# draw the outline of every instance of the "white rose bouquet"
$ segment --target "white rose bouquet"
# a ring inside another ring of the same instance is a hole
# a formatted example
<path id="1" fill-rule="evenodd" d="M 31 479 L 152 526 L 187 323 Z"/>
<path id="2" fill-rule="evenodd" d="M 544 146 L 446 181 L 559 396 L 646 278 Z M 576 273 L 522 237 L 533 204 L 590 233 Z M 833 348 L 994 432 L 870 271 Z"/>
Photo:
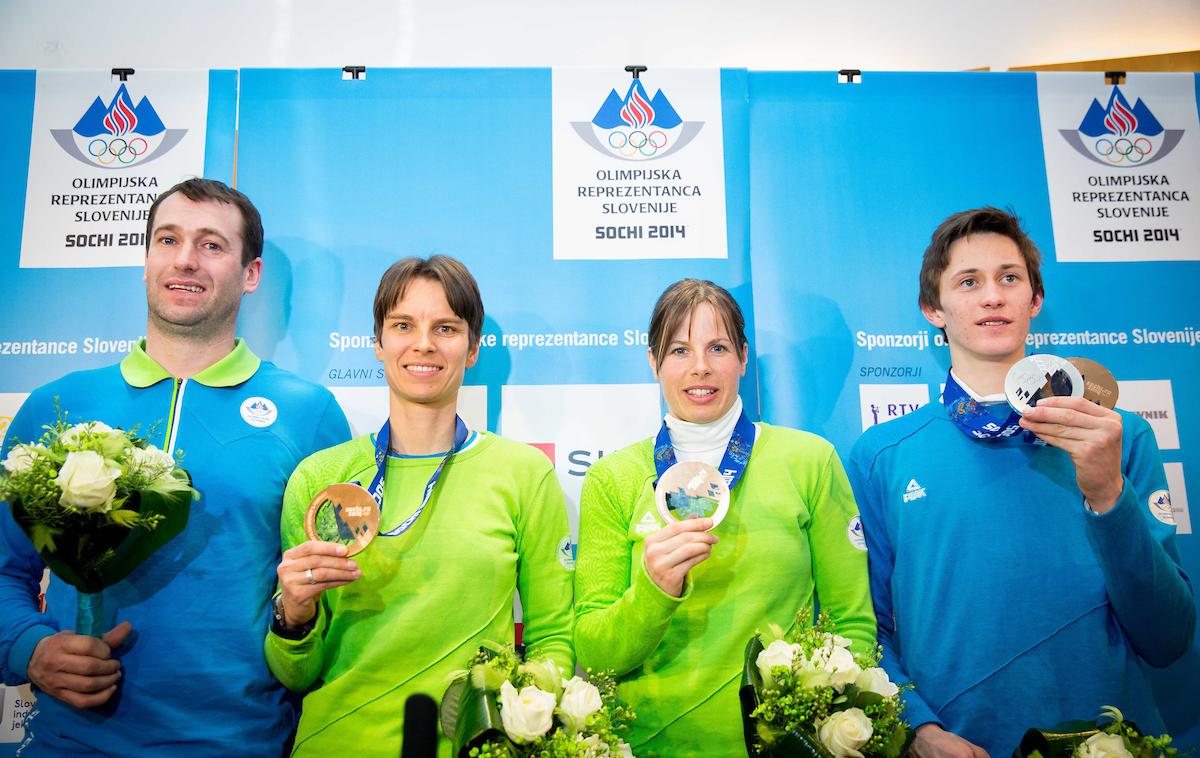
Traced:
<path id="1" fill-rule="evenodd" d="M 1135 724 L 1125 720 L 1121 711 L 1113 706 L 1104 706 L 1096 723 L 1085 721 L 1066 722 L 1051 729 L 1031 729 L 1027 731 L 1014 754 L 1015 758 L 1173 758 L 1179 751 L 1171 745 L 1172 739 L 1168 734 L 1155 737 L 1142 735 Z"/>
<path id="2" fill-rule="evenodd" d="M 828 614 L 821 614 L 814 626 L 811 610 L 800 611 L 794 630 L 786 637 L 778 627 L 772 628 L 773 638 L 764 646 L 763 633 L 756 634 L 747 647 L 741 695 L 748 751 L 753 755 L 800 756 L 807 758 L 899 758 L 912 738 L 912 731 L 902 719 L 901 690 L 878 664 L 882 653 L 877 648 L 871 656 L 852 653 L 850 640 L 836 634 Z"/>
<path id="3" fill-rule="evenodd" d="M 191 501 L 196 495 L 185 472 L 172 457 L 131 432 L 114 429 L 98 421 L 70 425 L 61 409 L 57 420 L 36 443 L 13 441 L 0 470 L 0 499 L 9 502 L 15 521 L 23 530 L 54 575 L 80 590 L 76 632 L 99 637 L 106 630 L 101 607 L 102 590 L 122 579 L 186 525 Z"/>
<path id="4" fill-rule="evenodd" d="M 595 758 L 633 756 L 629 747 L 619 736 L 634 714 L 616 701 L 616 681 L 607 675 L 590 675 L 588 681 L 576 675 L 567 680 L 557 665 L 548 658 L 522 662 L 512 646 L 481 646 L 468 669 L 457 673 L 441 702 L 442 731 L 454 742 L 455 755 L 461 758 Z"/>

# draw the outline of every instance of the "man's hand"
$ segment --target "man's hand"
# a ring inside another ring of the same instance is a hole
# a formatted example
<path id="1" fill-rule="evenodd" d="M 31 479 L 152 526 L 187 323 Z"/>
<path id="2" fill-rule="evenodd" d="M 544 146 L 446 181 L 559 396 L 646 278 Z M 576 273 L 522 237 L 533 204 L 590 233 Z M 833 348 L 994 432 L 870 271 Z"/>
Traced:
<path id="1" fill-rule="evenodd" d="M 1080 397 L 1049 397 L 1038 401 L 1038 405 L 1027 410 L 1020 421 L 1020 425 L 1046 442 L 1067 452 L 1075 466 L 1078 486 L 1091 508 L 1098 513 L 1105 513 L 1115 505 L 1123 489 L 1123 478 L 1121 466 L 1122 442 L 1122 422 L 1119 414 Z"/>
<path id="2" fill-rule="evenodd" d="M 283 553 L 277 572 L 287 626 L 292 627 L 300 626 L 311 620 L 317 613 L 316 603 L 325 590 L 348 584 L 361 576 L 357 563 L 346 557 L 347 548 L 341 544 L 311 540 L 294 547 Z"/>
<path id="3" fill-rule="evenodd" d="M 933 723 L 927 723 L 917 728 L 915 737 L 909 748 L 908 754 L 917 758 L 989 758 L 988 753 L 980 747 Z"/>
<path id="4" fill-rule="evenodd" d="M 107 702 L 112 696 L 122 675 L 120 662 L 112 658 L 112 650 L 120 646 L 132 630 L 130 622 L 123 622 L 98 639 L 66 630 L 42 639 L 36 647 L 28 665 L 28 673 L 31 683 L 41 691 L 76 708 L 94 708 Z"/>
<path id="5" fill-rule="evenodd" d="M 714 524 L 709 518 L 699 518 L 671 523 L 646 538 L 644 557 L 646 570 L 652 581 L 666 593 L 674 597 L 681 597 L 687 572 L 696 565 L 707 559 L 718 537 L 706 531 Z"/>

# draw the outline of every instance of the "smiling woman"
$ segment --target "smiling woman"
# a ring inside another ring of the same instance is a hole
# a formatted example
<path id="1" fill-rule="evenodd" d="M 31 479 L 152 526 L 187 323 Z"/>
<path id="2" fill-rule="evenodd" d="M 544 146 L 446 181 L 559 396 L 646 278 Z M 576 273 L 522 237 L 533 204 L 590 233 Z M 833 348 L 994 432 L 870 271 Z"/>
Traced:
<path id="1" fill-rule="evenodd" d="M 738 696 L 743 650 L 756 629 L 794 624 L 796 611 L 819 602 L 861 653 L 873 650 L 875 637 L 858 513 L 843 468 L 831 444 L 811 434 L 765 424 L 751 424 L 743 412 L 739 389 L 749 352 L 741 310 L 728 291 L 708 281 L 685 279 L 670 286 L 659 298 L 649 324 L 648 357 L 669 411 L 658 435 L 603 457 L 587 470 L 581 497 L 580 545 L 576 573 L 576 647 L 582 666 L 616 672 L 620 695 L 638 715 L 627 738 L 635 753 L 677 756 L 745 755 Z"/>
<path id="2" fill-rule="evenodd" d="M 378 432 L 321 452 L 304 461 L 288 481 L 281 524 L 283 557 L 277 571 L 281 590 L 266 647 L 268 666 L 288 688 L 305 693 L 294 755 L 399 754 L 405 699 L 416 692 L 441 697 L 453 670 L 472 657 L 482 643 L 513 643 L 513 594 L 520 591 L 528 656 L 551 658 L 567 675 L 575 669 L 571 643 L 571 573 L 558 557 L 557 545 L 569 534 L 564 499 L 550 460 L 535 448 L 466 427 L 455 411 L 464 372 L 477 361 L 484 311 L 476 281 L 459 261 L 445 256 L 401 259 L 383 274 L 374 303 L 374 347 L 389 388 L 388 417 Z M 335 483 L 346 514 L 358 517 L 366 507 L 379 533 L 351 559 L 346 540 L 322 542 L 305 531 L 305 521 L 316 522 Z M 352 505 L 345 489 L 358 490 Z M 449 754 L 449 741 L 442 740 L 442 754 Z"/>

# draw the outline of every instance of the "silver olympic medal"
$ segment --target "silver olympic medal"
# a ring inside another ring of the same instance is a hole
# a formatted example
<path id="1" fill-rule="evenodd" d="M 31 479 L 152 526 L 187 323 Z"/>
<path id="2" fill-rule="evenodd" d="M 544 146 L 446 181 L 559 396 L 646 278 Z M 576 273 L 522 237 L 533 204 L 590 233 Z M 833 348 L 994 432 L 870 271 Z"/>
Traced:
<path id="1" fill-rule="evenodd" d="M 655 488 L 656 505 L 660 515 L 666 523 L 696 518 L 712 518 L 714 529 L 725 517 L 729 509 L 730 493 L 725 480 L 714 467 L 701 461 L 682 461 L 671 466 L 658 481 Z"/>
<path id="2" fill-rule="evenodd" d="M 1028 408 L 1035 406 L 1040 399 L 1053 396 L 1081 397 L 1084 393 L 1085 385 L 1081 371 L 1065 358 L 1047 354 L 1034 354 L 1026 357 L 1011 367 L 1005 379 L 1005 395 L 1010 406 L 1018 413 L 1023 415 Z"/>

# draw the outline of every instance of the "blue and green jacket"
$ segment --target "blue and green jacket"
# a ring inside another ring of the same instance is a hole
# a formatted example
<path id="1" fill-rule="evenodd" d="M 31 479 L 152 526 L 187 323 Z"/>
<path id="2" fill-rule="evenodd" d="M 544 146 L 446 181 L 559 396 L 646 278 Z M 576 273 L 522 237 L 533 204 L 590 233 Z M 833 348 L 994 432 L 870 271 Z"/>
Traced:
<path id="1" fill-rule="evenodd" d="M 104 591 L 102 600 L 111 622 L 130 621 L 134 632 L 116 653 L 125 672 L 114 703 L 84 712 L 40 694 L 26 727 L 27 745 L 21 755 L 101 753 L 113 755 L 143 755 L 170 750 L 175 755 L 279 755 L 295 727 L 294 707 L 268 669 L 261 653 L 280 552 L 279 526 L 283 489 L 296 464 L 311 453 L 349 439 L 349 425 L 329 391 L 257 358 L 240 339 L 230 354 L 190 379 L 174 379 L 139 346 L 118 365 L 73 373 L 33 391 L 9 426 L 6 444 L 35 441 L 56 418 L 56 402 L 71 422 L 96 421 L 139 433 L 161 448 L 179 452 L 201 498 L 192 504 L 187 527 L 122 581 Z M 30 656 L 42 638 L 75 626 L 76 591 L 53 577 L 46 592 L 46 612 L 39 612 L 37 602 L 44 565 L 6 506 L 0 509 L 0 673 L 6 685 L 25 683 Z"/>

